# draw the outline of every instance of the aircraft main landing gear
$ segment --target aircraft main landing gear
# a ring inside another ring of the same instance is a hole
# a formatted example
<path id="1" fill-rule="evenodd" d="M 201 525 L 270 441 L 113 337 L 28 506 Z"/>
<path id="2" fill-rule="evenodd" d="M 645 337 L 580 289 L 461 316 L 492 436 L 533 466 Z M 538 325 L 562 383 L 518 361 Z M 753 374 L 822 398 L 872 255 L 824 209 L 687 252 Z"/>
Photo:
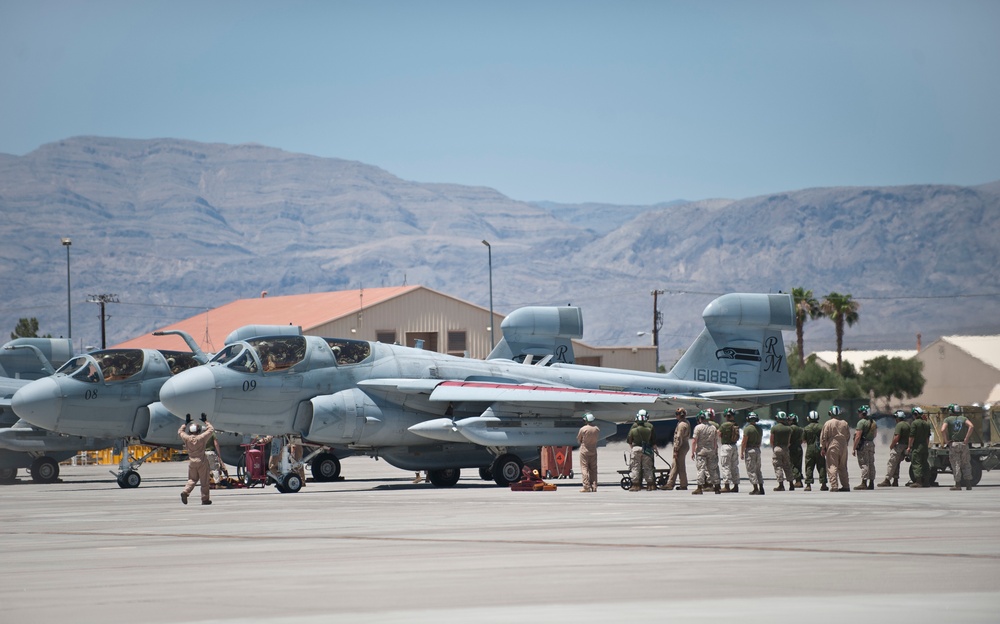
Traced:
<path id="1" fill-rule="evenodd" d="M 516 455 L 509 453 L 504 453 L 497 457 L 490 469 L 491 474 L 495 483 L 500 486 L 504 487 L 521 479 L 523 466 L 522 460 Z"/>
<path id="2" fill-rule="evenodd" d="M 58 463 L 50 457 L 43 456 L 35 459 L 32 463 L 30 470 L 32 480 L 39 483 L 53 483 L 58 479 L 59 473 L 59 468 Z"/>

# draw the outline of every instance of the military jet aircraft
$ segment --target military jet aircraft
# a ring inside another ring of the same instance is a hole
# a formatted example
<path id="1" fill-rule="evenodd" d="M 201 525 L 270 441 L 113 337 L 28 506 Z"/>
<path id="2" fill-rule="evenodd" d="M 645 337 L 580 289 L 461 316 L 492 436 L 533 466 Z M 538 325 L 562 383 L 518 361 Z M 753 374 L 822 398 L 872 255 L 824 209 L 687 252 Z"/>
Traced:
<path id="1" fill-rule="evenodd" d="M 167 380 L 160 391 L 160 400 L 172 413 L 207 413 L 217 429 L 279 435 L 292 433 L 334 450 L 324 459 L 339 471 L 339 458 L 352 453 L 369 454 L 404 470 L 427 470 L 431 482 L 438 486 L 455 485 L 463 468 L 479 468 L 480 474 L 502 486 L 519 479 L 524 460 L 536 457 L 542 445 L 574 445 L 582 411 L 594 412 L 603 437 L 613 436 L 617 423 L 631 420 L 639 406 L 648 410 L 651 418 L 671 417 L 675 406 L 747 408 L 785 400 L 804 391 L 790 389 L 781 330 L 794 329 L 792 299 L 790 295 L 728 294 L 715 300 L 704 309 L 705 329 L 670 372 L 663 374 L 601 368 L 558 362 L 565 353 L 557 323 L 546 338 L 543 320 L 571 318 L 570 308 L 535 309 L 549 314 L 510 315 L 503 323 L 504 339 L 487 360 L 462 358 L 407 347 L 358 340 L 304 336 L 258 337 L 229 344 L 206 366 L 189 369 Z M 520 346 L 507 343 L 508 331 L 531 338 Z M 278 484 L 283 491 L 297 491 L 295 478 Z"/>
<path id="2" fill-rule="evenodd" d="M 28 469 L 34 482 L 47 483 L 57 481 L 59 474 L 59 462 L 69 459 L 79 451 L 104 448 L 108 445 L 105 440 L 62 435 L 40 429 L 19 420 L 11 409 L 11 401 L 13 393 L 31 381 L 54 373 L 53 363 L 58 366 L 73 356 L 73 348 L 70 339 L 34 338 L 17 338 L 5 344 L 0 351 L 0 483 L 7 484 L 16 481 L 18 469 Z"/>
<path id="3" fill-rule="evenodd" d="M 175 334 L 182 337 L 192 352 L 148 349 L 107 349 L 73 357 L 50 376 L 32 382 L 18 389 L 9 401 L 14 411 L 23 421 L 50 433 L 48 442 L 55 444 L 58 438 L 63 447 L 84 450 L 108 448 L 117 441 L 122 451 L 116 478 L 121 488 L 137 488 L 142 480 L 137 470 L 149 455 L 135 459 L 128 451 L 129 442 L 136 440 L 158 447 L 180 448 L 182 444 L 177 432 L 183 420 L 170 412 L 158 400 L 159 389 L 170 376 L 205 363 L 210 358 L 187 333 L 168 330 L 157 335 Z M 220 432 L 217 436 L 225 463 L 236 464 L 241 453 L 242 435 Z M 262 331 L 274 333 L 300 333 L 300 328 L 284 326 L 255 326 L 236 330 L 230 336 L 234 339 Z M 31 435 L 13 429 L 8 434 L 11 444 L 16 436 L 25 449 L 37 443 L 40 432 Z M 0 430 L 0 448 L 5 444 L 4 432 Z M 57 477 L 58 464 L 46 462 L 48 469 L 54 465 Z"/>

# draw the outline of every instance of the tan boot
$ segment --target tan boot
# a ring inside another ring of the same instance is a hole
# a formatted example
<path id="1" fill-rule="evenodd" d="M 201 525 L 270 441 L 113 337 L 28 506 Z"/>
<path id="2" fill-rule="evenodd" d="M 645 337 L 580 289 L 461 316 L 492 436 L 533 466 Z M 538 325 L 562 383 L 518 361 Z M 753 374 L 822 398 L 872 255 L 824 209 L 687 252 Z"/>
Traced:
<path id="1" fill-rule="evenodd" d="M 654 481 L 654 483 L 648 483 L 647 486 L 647 491 L 657 491 L 657 489 L 658 489 Z"/>
<path id="2" fill-rule="evenodd" d="M 861 484 L 860 484 L 852 489 L 856 490 L 864 490 L 868 489 L 866 480 L 862 480 Z"/>
<path id="3" fill-rule="evenodd" d="M 773 488 L 773 491 L 785 491 L 784 483 L 780 480 L 777 487 Z"/>
<path id="4" fill-rule="evenodd" d="M 637 492 L 639 491 L 641 486 L 637 484 L 633 484 L 629 489 L 630 492 Z"/>
<path id="5" fill-rule="evenodd" d="M 725 493 L 729 493 L 732 491 L 730 487 L 730 483 L 729 485 L 728 481 L 722 489 L 722 492 Z"/>
<path id="6" fill-rule="evenodd" d="M 701 485 L 699 484 L 696 489 L 692 491 L 692 495 L 701 495 L 703 494 L 703 490 Z"/>
<path id="7" fill-rule="evenodd" d="M 812 490 L 811 485 L 812 484 L 806 484 L 803 489 L 803 491 L 807 491 L 807 492 Z"/>

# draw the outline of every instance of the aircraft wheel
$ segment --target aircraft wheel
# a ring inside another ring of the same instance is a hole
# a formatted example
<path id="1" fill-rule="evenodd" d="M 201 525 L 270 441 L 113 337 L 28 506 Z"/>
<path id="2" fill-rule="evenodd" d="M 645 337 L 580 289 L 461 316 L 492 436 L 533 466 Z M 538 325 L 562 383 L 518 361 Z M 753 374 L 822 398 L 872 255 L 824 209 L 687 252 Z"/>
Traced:
<path id="1" fill-rule="evenodd" d="M 500 456 L 495 460 L 491 469 L 491 473 L 496 484 L 502 486 L 506 486 L 521 479 L 523 464 L 520 458 L 513 454 L 508 453 Z"/>
<path id="2" fill-rule="evenodd" d="M 17 468 L 6 468 L 4 469 L 0 469 L 0 484 L 10 484 L 16 482 L 17 472 Z"/>
<path id="3" fill-rule="evenodd" d="M 983 472 L 982 464 L 977 457 L 972 457 L 970 463 L 971 467 L 972 479 L 972 486 L 978 485 L 981 480 Z"/>
<path id="4" fill-rule="evenodd" d="M 129 470 L 118 476 L 118 483 L 120 487 L 130 489 L 139 487 L 141 481 L 141 477 L 139 473 L 133 470 Z"/>
<path id="5" fill-rule="evenodd" d="M 428 477 L 431 483 L 437 487 L 450 487 L 456 485 L 460 477 L 460 469 L 456 468 L 447 468 L 428 471 Z"/>
<path id="6" fill-rule="evenodd" d="M 632 486 L 632 478 L 628 475 L 624 475 L 620 481 L 620 487 L 624 490 L 629 490 Z"/>
<path id="7" fill-rule="evenodd" d="M 30 469 L 32 480 L 41 483 L 51 483 L 57 481 L 59 474 L 59 468 L 57 463 L 50 457 L 41 457 L 34 460 Z"/>
<path id="8" fill-rule="evenodd" d="M 302 481 L 298 474 L 294 473 L 289 473 L 280 477 L 280 482 L 282 486 L 279 490 L 283 493 L 296 493 L 300 491 L 302 487 Z"/>
<path id="9" fill-rule="evenodd" d="M 328 482 L 338 480 L 341 470 L 341 464 L 338 458 L 334 455 L 330 453 L 322 453 L 314 459 L 311 465 L 311 472 L 314 480 L 318 482 Z"/>
<path id="10" fill-rule="evenodd" d="M 487 481 L 492 481 L 493 479 L 491 471 L 489 467 L 479 467 L 479 475 L 482 480 Z"/>

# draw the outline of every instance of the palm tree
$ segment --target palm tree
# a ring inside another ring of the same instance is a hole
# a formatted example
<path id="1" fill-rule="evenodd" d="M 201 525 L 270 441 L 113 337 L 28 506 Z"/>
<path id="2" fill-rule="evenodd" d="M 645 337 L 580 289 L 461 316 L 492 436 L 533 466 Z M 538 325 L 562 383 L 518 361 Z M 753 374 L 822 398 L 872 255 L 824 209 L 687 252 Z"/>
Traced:
<path id="1" fill-rule="evenodd" d="M 803 330 L 804 324 L 807 320 L 812 319 L 814 320 L 824 316 L 819 303 L 813 296 L 813 291 L 797 287 L 792 289 L 795 311 L 796 333 L 798 352 L 800 362 L 800 366 L 804 366 L 804 349 Z"/>
<path id="2" fill-rule="evenodd" d="M 850 294 L 843 295 L 836 292 L 831 292 L 824 299 L 820 307 L 822 312 L 835 323 L 837 348 L 837 374 L 841 372 L 844 325 L 845 324 L 849 327 L 858 321 L 858 302 L 853 300 Z"/>

